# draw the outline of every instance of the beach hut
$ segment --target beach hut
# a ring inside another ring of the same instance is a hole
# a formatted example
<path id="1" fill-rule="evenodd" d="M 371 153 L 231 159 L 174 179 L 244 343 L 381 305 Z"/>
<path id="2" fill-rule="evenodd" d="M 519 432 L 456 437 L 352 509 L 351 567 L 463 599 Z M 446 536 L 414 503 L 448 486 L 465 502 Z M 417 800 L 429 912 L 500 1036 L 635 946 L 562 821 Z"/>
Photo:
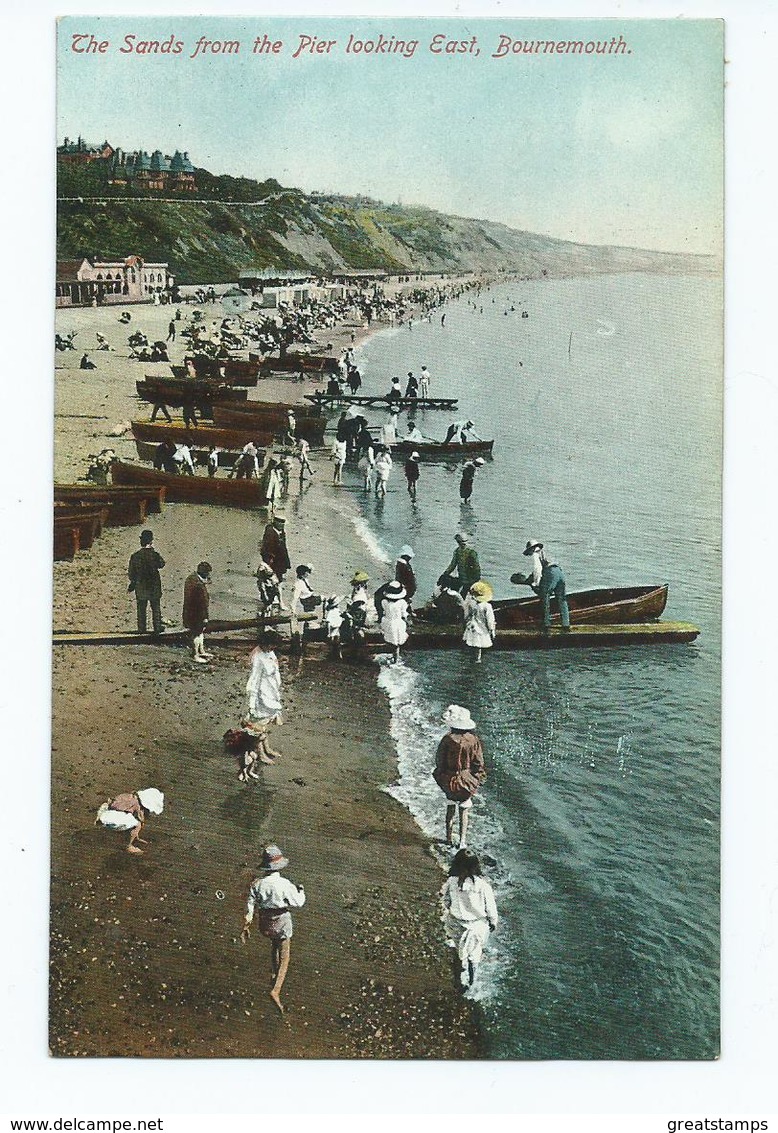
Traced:
<path id="1" fill-rule="evenodd" d="M 252 301 L 251 295 L 247 292 L 238 288 L 229 288 L 221 297 L 222 306 L 227 314 L 240 314 L 245 312 L 250 309 Z"/>

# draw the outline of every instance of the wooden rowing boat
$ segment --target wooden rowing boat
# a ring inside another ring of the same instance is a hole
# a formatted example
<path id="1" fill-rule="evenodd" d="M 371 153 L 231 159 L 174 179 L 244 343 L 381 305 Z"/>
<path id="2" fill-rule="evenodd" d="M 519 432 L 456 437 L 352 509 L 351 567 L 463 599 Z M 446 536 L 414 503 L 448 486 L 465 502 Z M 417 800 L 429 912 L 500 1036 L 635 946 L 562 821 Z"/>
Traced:
<path id="1" fill-rule="evenodd" d="M 494 643 L 494 649 L 503 650 L 588 648 L 606 648 L 639 645 L 683 644 L 692 643 L 700 634 L 699 628 L 689 623 L 655 621 L 646 623 L 610 624 L 576 624 L 567 633 L 557 625 L 546 635 L 538 625 L 497 631 Z M 415 624 L 402 650 L 464 649 L 461 628 Z M 376 652 L 388 652 L 393 648 L 385 644 L 379 631 L 370 631 L 365 639 L 364 648 Z M 312 632 L 311 637 L 323 639 L 326 631 Z"/>
<path id="2" fill-rule="evenodd" d="M 144 381 L 136 381 L 136 392 L 141 399 L 152 404 L 162 404 L 177 408 L 182 407 L 185 401 L 190 402 L 207 416 L 211 416 L 212 406 L 221 403 L 246 401 L 248 394 L 247 389 L 206 382 L 168 378 L 162 379 L 147 375 Z"/>
<path id="3" fill-rule="evenodd" d="M 620 624 L 647 623 L 660 618 L 665 609 L 668 595 L 668 585 L 604 588 L 567 593 L 571 624 Z M 491 602 L 498 630 L 537 626 L 542 622 L 542 602 L 537 596 L 521 598 L 497 599 Z M 414 616 L 424 624 L 440 624 L 440 613 L 431 605 L 415 611 Z M 552 599 L 552 625 L 560 625 L 560 618 L 556 608 L 556 602 Z"/>
<path id="4" fill-rule="evenodd" d="M 325 356 L 297 354 L 288 354 L 282 358 L 274 357 L 263 357 L 260 366 L 260 375 L 272 373 L 311 373 L 320 374 L 339 373 L 339 368 L 337 359 Z M 251 354 L 249 360 L 253 360 Z"/>
<path id="5" fill-rule="evenodd" d="M 271 430 L 278 436 L 286 435 L 288 420 L 286 413 L 281 414 L 245 412 L 243 407 L 239 409 L 223 406 L 214 406 L 213 411 L 214 422 L 217 427 L 229 429 L 254 430 L 258 428 Z M 312 446 L 319 447 L 323 445 L 326 420 L 323 416 L 309 416 L 296 419 L 296 436 L 305 440 Z M 258 403 L 246 402 L 247 407 Z"/>
<path id="6" fill-rule="evenodd" d="M 92 507 L 84 508 L 55 503 L 53 519 L 55 531 L 59 528 L 76 527 L 78 530 L 78 550 L 87 550 L 91 548 L 95 539 L 99 538 L 106 523 L 109 509 Z"/>
<path id="7" fill-rule="evenodd" d="M 80 530 L 78 524 L 72 521 L 64 519 L 58 521 L 55 516 L 54 522 L 53 541 L 53 561 L 72 561 L 80 547 Z"/>
<path id="8" fill-rule="evenodd" d="M 187 502 L 253 509 L 267 507 L 267 500 L 257 480 L 246 480 L 210 478 L 206 475 L 186 476 L 162 472 L 145 466 L 117 460 L 112 463 L 111 471 L 114 484 L 140 486 L 154 485 L 166 488 L 168 502 Z"/>
<path id="9" fill-rule="evenodd" d="M 391 399 L 386 396 L 372 395 L 339 395 L 317 392 L 304 395 L 307 400 L 319 406 L 334 406 L 342 403 L 367 407 L 393 407 L 405 409 L 426 409 L 455 410 L 458 404 L 458 398 L 412 398 Z"/>
<path id="10" fill-rule="evenodd" d="M 215 359 L 209 361 L 210 365 L 199 370 L 197 379 L 192 379 L 185 366 L 177 365 L 171 365 L 171 370 L 175 378 L 186 380 L 209 380 L 234 386 L 245 387 L 255 387 L 258 381 L 259 371 L 259 363 L 238 359 Z"/>
<path id="11" fill-rule="evenodd" d="M 253 400 L 246 401 L 221 403 L 219 409 L 221 413 L 227 412 L 233 415 L 240 414 L 244 416 L 267 416 L 276 417 L 286 425 L 288 413 L 293 412 L 297 421 L 306 420 L 325 420 L 321 407 L 300 403 L 282 403 Z"/>
<path id="12" fill-rule="evenodd" d="M 195 427 L 186 427 L 181 423 L 158 422 L 132 422 L 132 433 L 136 440 L 158 444 L 164 441 L 171 441 L 178 444 L 191 440 L 197 448 L 206 450 L 213 445 L 228 451 L 239 452 L 250 442 L 261 447 L 272 447 L 277 433 L 263 425 L 254 426 L 249 420 L 244 428 L 224 428 L 208 425 L 199 425 Z"/>
<path id="13" fill-rule="evenodd" d="M 418 452 L 421 459 L 427 461 L 457 462 L 478 456 L 487 457 L 492 455 L 494 440 L 444 444 L 440 442 L 400 442 L 391 446 L 392 457 L 409 456 L 414 452 Z"/>
<path id="14" fill-rule="evenodd" d="M 165 489 L 143 488 L 109 487 L 91 488 L 78 485 L 54 485 L 54 503 L 72 506 L 96 506 L 106 509 L 107 513 L 106 525 L 111 527 L 118 526 L 129 526 L 145 522 L 148 513 L 161 513 L 165 493 Z"/>
<path id="15" fill-rule="evenodd" d="M 497 633 L 494 648 L 501 650 L 545 650 L 691 644 L 699 635 L 700 629 L 690 623 L 657 622 L 617 625 L 575 625 L 567 633 L 554 626 L 547 636 L 537 627 L 506 630 Z M 183 632 L 157 636 L 126 633 L 90 633 L 61 631 L 54 635 L 53 644 L 152 644 L 161 645 L 186 638 Z M 434 650 L 462 648 L 461 632 L 438 626 L 414 629 L 402 650 Z M 245 619 L 235 623 L 208 623 L 209 644 L 219 645 L 218 638 L 211 640 L 211 635 L 227 632 L 234 626 L 234 632 L 240 633 L 245 625 L 247 637 L 233 639 L 239 644 L 255 638 L 264 626 L 255 619 Z M 384 653 L 390 650 L 377 632 L 370 632 L 359 652 Z M 306 639 L 315 648 L 327 649 L 325 628 L 313 631 Z M 276 650 L 289 647 L 289 639 L 282 639 L 273 645 Z M 234 640 L 226 637 L 224 644 L 231 645 Z"/>

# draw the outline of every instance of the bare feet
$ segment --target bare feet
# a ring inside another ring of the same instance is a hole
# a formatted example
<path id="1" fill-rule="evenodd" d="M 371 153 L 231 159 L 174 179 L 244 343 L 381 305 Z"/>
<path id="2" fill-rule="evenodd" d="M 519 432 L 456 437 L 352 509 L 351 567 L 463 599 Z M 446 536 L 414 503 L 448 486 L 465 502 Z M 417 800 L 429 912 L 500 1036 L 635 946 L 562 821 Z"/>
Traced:
<path id="1" fill-rule="evenodd" d="M 127 852 L 138 855 L 145 852 L 135 845 L 131 845 L 127 847 Z"/>
<path id="2" fill-rule="evenodd" d="M 272 1001 L 273 1001 L 281 1015 L 284 1015 L 285 1011 L 280 999 L 279 993 L 273 990 L 271 990 L 269 994 Z"/>

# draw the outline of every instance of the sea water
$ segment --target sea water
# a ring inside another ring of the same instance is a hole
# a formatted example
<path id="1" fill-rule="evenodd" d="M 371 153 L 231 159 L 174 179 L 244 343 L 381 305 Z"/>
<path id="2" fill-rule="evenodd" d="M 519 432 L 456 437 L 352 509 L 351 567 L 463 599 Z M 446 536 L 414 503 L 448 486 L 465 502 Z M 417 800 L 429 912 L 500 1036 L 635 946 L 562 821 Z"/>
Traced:
<path id="1" fill-rule="evenodd" d="M 402 543 L 412 543 L 422 602 L 453 554 L 456 530 L 470 534 L 497 597 L 529 594 L 509 583 L 509 575 L 528 566 L 521 553 L 529 537 L 541 539 L 565 571 L 568 588 L 670 583 L 666 619 L 694 622 L 702 631 L 694 646 L 486 653 L 479 667 L 461 653 L 409 653 L 398 667 L 383 666 L 379 682 L 390 698 L 400 777 L 390 789 L 433 839 L 443 834 L 444 801 L 430 774 L 447 703 L 464 703 L 475 717 L 486 751 L 488 778 L 475 800 L 470 840 L 496 890 L 502 919 L 471 995 L 480 1000 L 488 1055 L 503 1058 L 699 1059 L 718 1053 L 718 903 L 721 379 L 721 286 L 706 278 L 618 275 L 502 284 L 447 304 L 446 317 L 380 332 L 359 351 L 366 392 L 386 392 L 392 376 L 429 366 L 433 396 L 459 397 L 457 413 L 417 413 L 422 433 L 441 438 L 450 419 L 471 417 L 480 436 L 495 440 L 493 459 L 478 473 L 470 506 L 459 503 L 459 466 L 422 464 L 417 501 L 410 501 L 398 461 L 385 501 L 360 494 L 355 474 L 347 478 L 361 505 L 357 524 L 367 558 L 390 563 Z"/>

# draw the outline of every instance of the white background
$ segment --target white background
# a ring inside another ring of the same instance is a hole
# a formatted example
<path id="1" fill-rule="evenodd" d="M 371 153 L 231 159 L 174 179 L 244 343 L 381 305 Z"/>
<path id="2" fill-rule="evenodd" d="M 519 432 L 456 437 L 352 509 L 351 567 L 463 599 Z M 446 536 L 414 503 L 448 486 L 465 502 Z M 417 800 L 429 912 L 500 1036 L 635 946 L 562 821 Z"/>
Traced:
<path id="1" fill-rule="evenodd" d="M 452 1114 L 501 1114 L 490 1126 L 563 1129 L 667 1129 L 666 1117 L 765 1116 L 778 1113 L 776 1077 L 776 856 L 776 675 L 771 567 L 778 559 L 774 526 L 778 401 L 775 373 L 777 223 L 775 112 L 778 107 L 778 10 L 769 0 L 690 2 L 681 10 L 663 2 L 537 3 L 405 3 L 341 3 L 330 9 L 320 0 L 287 0 L 282 7 L 209 2 L 194 8 L 168 0 L 160 14 L 345 15 L 724 17 L 727 22 L 727 333 L 725 471 L 725 648 L 723 1041 L 721 1059 L 714 1064 L 598 1063 L 381 1064 L 80 1061 L 49 1059 L 46 1044 L 51 523 L 50 519 L 54 247 L 54 19 L 63 9 L 48 0 L 29 2 L 6 11 L 0 23 L 2 114 L 0 183 L 2 324 L 2 481 L 0 485 L 1 705 L 3 730 L 0 839 L 3 852 L 0 941 L 0 1111 L 21 1116 L 153 1116 L 174 1114 L 365 1113 Z M 81 1 L 75 14 L 153 14 L 153 4 Z M 166 1122 L 165 1133 L 218 1126 L 181 1120 Z M 222 1128 L 247 1128 L 257 1119 L 237 1116 Z"/>

